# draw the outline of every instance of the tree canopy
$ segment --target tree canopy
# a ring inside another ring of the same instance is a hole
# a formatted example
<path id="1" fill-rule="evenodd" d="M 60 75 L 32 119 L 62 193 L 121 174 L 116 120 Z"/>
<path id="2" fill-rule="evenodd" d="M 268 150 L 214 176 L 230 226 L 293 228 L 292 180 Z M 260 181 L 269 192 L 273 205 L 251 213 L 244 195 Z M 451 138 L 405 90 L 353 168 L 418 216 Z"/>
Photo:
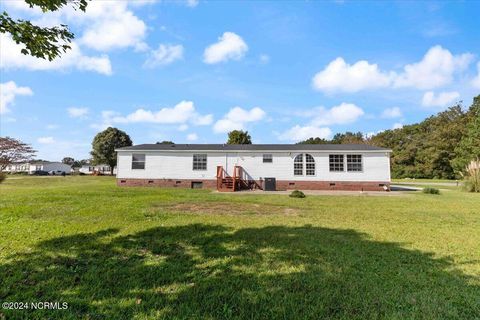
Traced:
<path id="1" fill-rule="evenodd" d="M 18 162 L 25 162 L 31 160 L 36 152 L 31 146 L 19 140 L 9 137 L 0 137 L 0 171 L 4 170 L 7 166 L 13 163 Z"/>
<path id="2" fill-rule="evenodd" d="M 91 154 L 93 158 L 93 164 L 107 164 L 111 167 L 111 172 L 113 175 L 113 169 L 116 165 L 117 155 L 114 149 L 122 147 L 131 146 L 132 142 L 128 134 L 116 128 L 109 127 L 105 130 L 97 134 L 94 138 L 92 144 L 92 149 Z"/>
<path id="3" fill-rule="evenodd" d="M 51 61 L 67 51 L 70 47 L 70 43 L 74 39 L 74 35 L 69 29 L 67 25 L 62 25 L 51 27 L 41 27 L 34 24 L 27 20 L 17 19 L 12 19 L 6 11 L 0 13 L 0 33 L 8 33 L 17 44 L 22 44 L 25 46 L 21 51 L 22 54 L 29 55 Z M 44 12 L 51 12 L 56 11 L 65 6 L 71 6 L 76 10 L 85 11 L 88 3 L 87 0 L 24 0 L 31 8 L 38 7 Z"/>
<path id="4" fill-rule="evenodd" d="M 460 173 L 465 170 L 467 164 L 473 160 L 480 157 L 480 95 L 475 98 L 473 103 L 467 111 L 460 104 L 451 107 L 419 123 L 405 126 L 399 129 L 386 130 L 370 137 L 366 137 L 360 132 L 355 133 L 349 132 L 336 134 L 331 140 L 319 138 L 310 138 L 299 143 L 308 144 L 347 143 L 364 144 L 369 144 L 392 149 L 391 165 L 392 178 L 444 178 L 451 179 L 460 177 Z"/>
<path id="5" fill-rule="evenodd" d="M 237 130 L 233 130 L 228 133 L 228 139 L 227 144 L 252 144 L 251 137 L 248 132 L 249 131 Z"/>

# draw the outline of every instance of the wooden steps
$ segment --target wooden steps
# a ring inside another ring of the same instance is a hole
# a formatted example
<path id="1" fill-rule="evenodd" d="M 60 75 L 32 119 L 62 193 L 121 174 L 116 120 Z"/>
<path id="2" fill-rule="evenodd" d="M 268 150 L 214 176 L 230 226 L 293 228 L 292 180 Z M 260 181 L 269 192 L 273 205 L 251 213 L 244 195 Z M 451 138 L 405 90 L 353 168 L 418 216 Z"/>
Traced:
<path id="1" fill-rule="evenodd" d="M 233 177 L 228 175 L 226 171 L 224 170 L 222 166 L 217 166 L 217 190 L 223 192 L 234 192 L 244 188 L 249 185 L 241 178 L 243 172 L 241 166 L 235 166 L 234 169 Z"/>

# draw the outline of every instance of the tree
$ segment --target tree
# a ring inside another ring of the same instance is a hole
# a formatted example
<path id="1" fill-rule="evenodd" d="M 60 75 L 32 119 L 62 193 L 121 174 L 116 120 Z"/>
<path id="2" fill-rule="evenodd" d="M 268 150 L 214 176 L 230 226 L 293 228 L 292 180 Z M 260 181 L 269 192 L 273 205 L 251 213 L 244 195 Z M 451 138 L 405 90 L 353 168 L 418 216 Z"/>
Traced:
<path id="1" fill-rule="evenodd" d="M 227 144 L 252 144 L 251 137 L 248 133 L 248 131 L 238 130 L 233 130 L 228 133 L 228 139 Z"/>
<path id="2" fill-rule="evenodd" d="M 65 157 L 62 159 L 62 163 L 67 164 L 71 166 L 75 163 L 75 162 L 74 158 L 70 157 Z"/>
<path id="3" fill-rule="evenodd" d="M 22 54 L 29 55 L 39 58 L 53 60 L 71 48 L 70 44 L 75 35 L 70 31 L 67 25 L 62 25 L 51 27 L 41 27 L 33 24 L 29 21 L 20 19 L 14 20 L 4 11 L 0 16 L 0 33 L 9 33 L 14 41 L 18 44 L 22 44 L 25 46 L 21 51 Z M 87 5 L 87 0 L 24 0 L 31 8 L 38 7 L 44 12 L 51 12 L 56 11 L 67 5 L 71 5 L 75 10 L 79 9 L 85 12 Z"/>
<path id="4" fill-rule="evenodd" d="M 132 145 L 132 142 L 128 134 L 116 128 L 109 127 L 105 130 L 97 134 L 94 138 L 92 144 L 92 149 L 91 154 L 93 158 L 93 164 L 106 164 L 110 166 L 111 170 L 111 174 L 113 175 L 113 170 L 116 165 L 117 157 L 115 149 Z"/>
<path id="5" fill-rule="evenodd" d="M 323 138 L 318 137 L 314 138 L 312 137 L 308 139 L 303 141 L 298 142 L 297 144 L 328 144 L 332 142 Z"/>
<path id="6" fill-rule="evenodd" d="M 463 172 L 471 161 L 476 159 L 480 159 L 480 95 L 474 98 L 472 105 L 467 113 L 467 119 L 466 131 L 455 150 L 456 157 L 452 160 L 452 165 L 457 172 Z"/>
<path id="7" fill-rule="evenodd" d="M 19 140 L 9 137 L 0 137 L 0 171 L 2 171 L 9 165 L 16 162 L 22 162 L 29 161 L 36 152 L 31 146 Z"/>

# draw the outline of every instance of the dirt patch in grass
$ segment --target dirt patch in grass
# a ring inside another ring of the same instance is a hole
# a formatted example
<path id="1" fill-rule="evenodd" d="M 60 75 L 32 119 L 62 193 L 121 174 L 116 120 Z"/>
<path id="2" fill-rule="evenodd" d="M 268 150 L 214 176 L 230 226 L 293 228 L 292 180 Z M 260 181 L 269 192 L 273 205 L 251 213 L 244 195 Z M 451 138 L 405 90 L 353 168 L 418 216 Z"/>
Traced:
<path id="1" fill-rule="evenodd" d="M 169 212 L 193 214 L 225 215 L 268 215 L 279 214 L 291 216 L 298 216 L 300 213 L 300 209 L 275 205 L 243 203 L 222 202 L 200 203 L 195 203 L 185 202 L 187 203 L 163 204 L 154 204 L 151 209 L 154 212 L 164 211 Z"/>

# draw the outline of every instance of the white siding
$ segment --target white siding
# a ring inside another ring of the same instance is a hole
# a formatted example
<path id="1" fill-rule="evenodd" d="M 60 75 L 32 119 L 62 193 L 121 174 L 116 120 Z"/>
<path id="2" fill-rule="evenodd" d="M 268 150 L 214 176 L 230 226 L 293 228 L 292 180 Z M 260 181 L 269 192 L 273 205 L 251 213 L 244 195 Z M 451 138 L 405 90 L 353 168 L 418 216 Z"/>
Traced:
<path id="1" fill-rule="evenodd" d="M 390 181 L 390 171 L 389 154 L 385 152 L 361 152 L 357 151 L 347 152 L 307 152 L 314 157 L 316 166 L 316 176 L 293 176 L 293 158 L 301 152 L 203 152 L 135 151 L 118 151 L 118 171 L 117 178 L 160 179 L 216 179 L 216 166 L 223 166 L 229 175 L 233 175 L 233 166 L 240 165 L 250 177 L 255 180 L 267 177 L 274 177 L 278 180 L 306 181 Z M 329 154 L 362 154 L 363 172 L 329 172 Z M 207 154 L 207 170 L 201 171 L 193 170 L 193 153 Z M 145 169 L 131 169 L 131 163 L 132 153 L 146 154 Z M 263 153 L 273 154 L 273 163 L 263 163 Z"/>

